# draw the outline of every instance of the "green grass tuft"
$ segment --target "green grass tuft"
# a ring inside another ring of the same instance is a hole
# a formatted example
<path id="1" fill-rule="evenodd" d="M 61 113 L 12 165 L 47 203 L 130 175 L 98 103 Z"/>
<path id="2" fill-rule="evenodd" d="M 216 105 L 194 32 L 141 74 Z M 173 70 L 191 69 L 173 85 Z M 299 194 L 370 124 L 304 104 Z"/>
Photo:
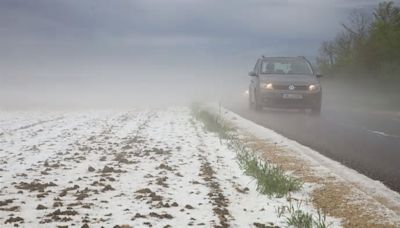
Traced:
<path id="1" fill-rule="evenodd" d="M 257 189 L 260 193 L 265 194 L 269 196 L 282 197 L 293 191 L 297 191 L 301 189 L 302 184 L 299 180 L 288 175 L 279 167 L 270 164 L 259 159 L 254 155 L 250 152 L 246 151 L 237 152 L 237 157 L 239 165 L 244 171 L 246 175 L 254 177 L 257 181 Z"/>
<path id="2" fill-rule="evenodd" d="M 292 202 L 290 202 L 289 206 L 283 206 L 278 208 L 278 216 L 280 217 L 287 212 L 288 216 L 285 216 L 286 223 L 288 226 L 300 228 L 327 228 L 331 225 L 326 222 L 326 215 L 320 210 L 318 210 L 318 216 L 314 216 L 310 213 L 305 212 L 301 210 L 301 201 L 299 201 L 296 207 L 294 206 Z"/>
<path id="3" fill-rule="evenodd" d="M 267 163 L 267 162 L 260 159 L 255 155 L 256 153 L 234 134 L 234 129 L 223 122 L 223 119 L 219 116 L 201 108 L 197 104 L 192 107 L 192 114 L 195 118 L 203 123 L 205 130 L 216 133 L 218 134 L 219 138 L 225 140 L 229 148 L 235 150 L 239 165 L 246 175 L 253 177 L 257 180 L 257 190 L 261 193 L 270 196 L 282 197 L 293 191 L 301 190 L 302 184 L 299 180 L 288 175 L 279 167 Z"/>

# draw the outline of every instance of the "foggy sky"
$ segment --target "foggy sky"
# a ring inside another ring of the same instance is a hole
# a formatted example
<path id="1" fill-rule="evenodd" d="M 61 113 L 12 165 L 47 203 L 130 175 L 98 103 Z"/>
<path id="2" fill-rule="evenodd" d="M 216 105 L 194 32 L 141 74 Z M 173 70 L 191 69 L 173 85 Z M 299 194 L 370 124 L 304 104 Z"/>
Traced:
<path id="1" fill-rule="evenodd" d="M 99 91 L 113 83 L 119 88 L 130 88 L 126 84 L 143 85 L 154 88 L 180 83 L 186 84 L 197 83 L 201 84 L 203 80 L 215 80 L 215 84 L 225 84 L 227 79 L 238 80 L 241 76 L 247 81 L 246 74 L 260 55 L 292 56 L 303 55 L 313 59 L 316 55 L 321 41 L 333 38 L 340 28 L 340 23 L 345 22 L 349 12 L 355 8 L 368 9 L 377 6 L 377 1 L 365 0 L 356 1 L 340 0 L 252 0 L 248 1 L 238 0 L 221 1 L 209 0 L 124 0 L 119 1 L 101 0 L 0 0 L 0 88 L 2 92 L 2 100 L 7 100 L 6 95 L 18 94 L 31 88 L 44 89 L 47 85 L 64 87 L 71 86 L 78 90 L 82 90 L 82 85 L 97 85 Z"/>

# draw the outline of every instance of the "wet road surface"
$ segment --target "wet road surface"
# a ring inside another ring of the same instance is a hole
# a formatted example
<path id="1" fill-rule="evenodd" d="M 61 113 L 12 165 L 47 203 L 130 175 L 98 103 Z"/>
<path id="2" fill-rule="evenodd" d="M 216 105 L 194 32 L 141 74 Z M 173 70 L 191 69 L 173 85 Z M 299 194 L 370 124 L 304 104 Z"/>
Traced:
<path id="1" fill-rule="evenodd" d="M 354 169 L 373 179 L 380 181 L 395 191 L 400 192 L 400 116 L 398 112 L 366 111 L 346 109 L 339 107 L 324 105 L 320 116 L 314 116 L 307 112 L 298 110 L 287 110 L 265 109 L 261 111 L 250 110 L 245 99 L 234 102 L 223 102 L 224 106 L 243 117 L 273 130 L 289 138 L 320 152 L 321 153 Z"/>

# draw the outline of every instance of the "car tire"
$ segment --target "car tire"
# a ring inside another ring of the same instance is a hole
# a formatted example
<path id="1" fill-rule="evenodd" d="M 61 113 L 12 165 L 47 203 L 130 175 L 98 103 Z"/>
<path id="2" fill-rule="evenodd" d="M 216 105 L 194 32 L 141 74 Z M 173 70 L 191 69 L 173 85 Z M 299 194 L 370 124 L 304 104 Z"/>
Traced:
<path id="1" fill-rule="evenodd" d="M 253 109 L 254 105 L 253 104 L 251 93 L 250 91 L 252 90 L 249 89 L 248 101 L 248 105 L 249 109 Z"/>
<path id="2" fill-rule="evenodd" d="M 320 115 L 321 111 L 321 104 L 317 104 L 319 105 L 315 105 L 311 110 L 311 114 L 316 115 Z"/>
<path id="3" fill-rule="evenodd" d="M 259 94 L 256 92 L 255 91 L 254 100 L 254 108 L 256 111 L 260 111 L 262 108 L 262 107 Z"/>

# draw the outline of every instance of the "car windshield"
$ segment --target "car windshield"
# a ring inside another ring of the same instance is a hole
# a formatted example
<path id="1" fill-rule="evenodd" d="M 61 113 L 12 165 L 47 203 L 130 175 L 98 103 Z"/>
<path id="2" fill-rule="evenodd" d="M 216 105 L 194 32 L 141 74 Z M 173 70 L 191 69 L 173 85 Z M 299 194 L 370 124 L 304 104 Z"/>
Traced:
<path id="1" fill-rule="evenodd" d="M 306 61 L 297 59 L 272 59 L 268 60 L 264 60 L 262 63 L 261 68 L 261 74 L 274 74 L 291 75 L 295 74 L 302 75 L 311 75 L 312 71 L 309 65 Z"/>

